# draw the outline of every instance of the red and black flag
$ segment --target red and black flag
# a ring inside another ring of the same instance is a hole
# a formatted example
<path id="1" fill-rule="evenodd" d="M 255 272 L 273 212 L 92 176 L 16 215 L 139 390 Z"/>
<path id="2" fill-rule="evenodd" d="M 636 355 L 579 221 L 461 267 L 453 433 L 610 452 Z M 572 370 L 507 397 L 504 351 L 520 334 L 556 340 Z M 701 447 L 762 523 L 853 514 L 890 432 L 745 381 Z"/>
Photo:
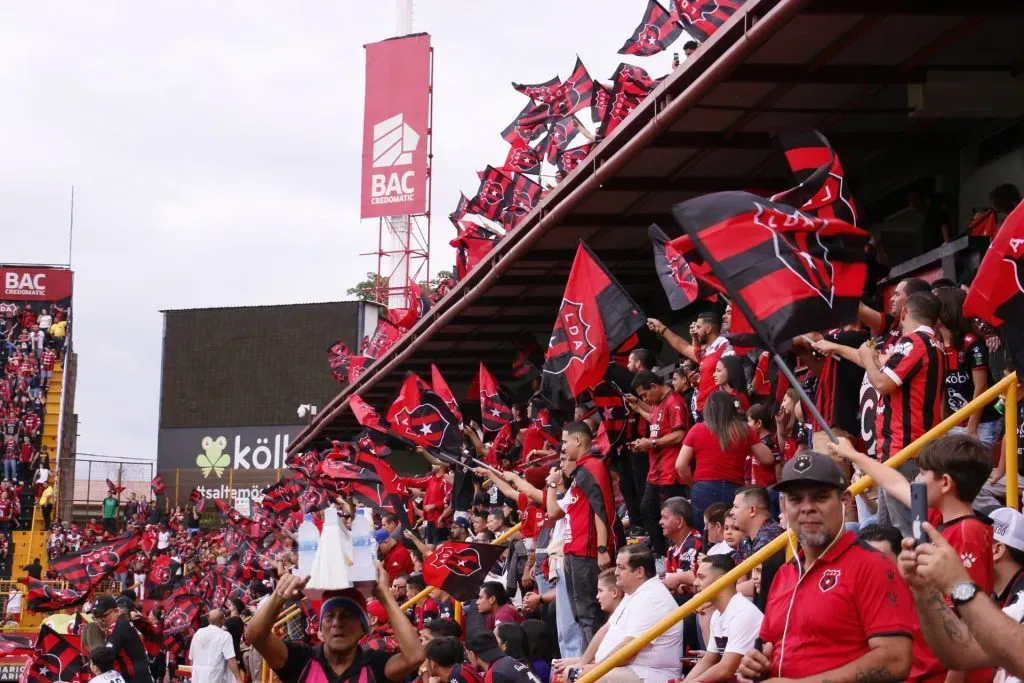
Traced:
<path id="1" fill-rule="evenodd" d="M 57 681 L 71 681 L 86 668 L 85 660 L 78 648 L 63 636 L 44 624 L 40 629 L 34 649 L 35 653 L 31 660 L 26 664 L 20 680 L 30 683 L 53 683 Z"/>
<path id="2" fill-rule="evenodd" d="M 543 371 L 541 391 L 554 405 L 561 406 L 571 402 L 573 397 L 601 382 L 608 367 L 612 352 L 645 324 L 645 316 L 636 303 L 585 244 L 581 242 L 576 254 L 553 329 Z"/>
<path id="3" fill-rule="evenodd" d="M 344 342 L 338 341 L 329 348 L 328 353 L 328 362 L 331 373 L 335 380 L 339 382 L 343 382 L 347 381 L 348 375 L 348 370 L 352 357 L 350 350 Z"/>
<path id="4" fill-rule="evenodd" d="M 148 595 L 158 595 L 171 586 L 182 564 L 175 560 L 168 554 L 162 554 L 153 559 L 146 578 L 147 592 Z"/>
<path id="5" fill-rule="evenodd" d="M 576 116 L 574 115 L 552 120 L 548 127 L 548 134 L 545 140 L 544 150 L 544 157 L 548 163 L 556 164 L 562 153 L 566 150 L 573 139 L 580 131 L 582 127 Z"/>
<path id="6" fill-rule="evenodd" d="M 790 205 L 814 216 L 825 219 L 836 219 L 857 226 L 858 217 L 838 155 L 833 151 L 825 137 L 816 131 L 777 133 L 774 139 L 784 154 L 788 167 L 798 185 L 791 190 L 772 197 L 772 201 Z"/>
<path id="7" fill-rule="evenodd" d="M 663 51 L 680 36 L 683 29 L 677 17 L 655 0 L 649 0 L 645 15 L 630 37 L 619 50 L 619 54 L 625 54 L 641 56 L 649 56 L 657 54 Z"/>
<path id="8" fill-rule="evenodd" d="M 387 413 L 386 418 L 392 431 L 397 437 L 428 449 L 438 450 L 448 453 L 460 453 L 462 438 L 459 429 L 459 421 L 451 411 L 444 400 L 434 392 L 425 389 L 421 380 L 414 374 L 410 373 L 403 383 L 395 400 Z"/>
<path id="9" fill-rule="evenodd" d="M 260 505 L 265 509 L 276 514 L 280 514 L 295 508 L 299 491 L 293 481 L 289 479 L 279 481 L 264 489 L 263 496 Z"/>
<path id="10" fill-rule="evenodd" d="M 588 143 L 574 148 L 563 150 L 556 160 L 555 164 L 558 171 L 566 175 L 572 172 L 581 163 L 587 158 L 592 148 L 592 144 Z"/>
<path id="11" fill-rule="evenodd" d="M 524 142 L 518 140 L 511 145 L 504 164 L 501 170 L 506 173 L 522 173 L 539 174 L 541 170 L 542 156 L 539 151 L 530 147 Z"/>
<path id="12" fill-rule="evenodd" d="M 109 479 L 106 479 L 106 483 L 108 488 L 108 494 L 115 497 L 120 495 L 124 491 L 126 487 L 118 485 L 113 482 Z"/>
<path id="13" fill-rule="evenodd" d="M 970 287 L 963 308 L 964 315 L 979 318 L 998 329 L 1010 354 L 1012 363 L 1018 373 L 1024 375 L 1024 203 L 1021 203 L 1008 215 L 985 254 L 977 274 Z"/>
<path id="14" fill-rule="evenodd" d="M 532 102 L 526 105 L 516 117 L 501 133 L 501 137 L 511 144 L 523 144 L 528 145 L 542 136 L 546 131 L 546 116 L 538 116 L 536 112 L 546 110 L 547 104 L 536 104 Z M 467 210 L 472 211 L 468 206 Z"/>
<path id="15" fill-rule="evenodd" d="M 349 384 L 355 383 L 361 376 L 367 367 L 373 363 L 373 358 L 363 355 L 353 356 L 350 361 L 348 367 L 347 377 Z"/>
<path id="16" fill-rule="evenodd" d="M 313 478 L 320 460 L 320 454 L 315 450 L 310 450 L 294 456 L 285 463 L 291 469 L 307 478 Z"/>
<path id="17" fill-rule="evenodd" d="M 64 555 L 50 563 L 50 568 L 64 580 L 76 591 L 87 592 L 95 588 L 102 582 L 128 563 L 140 549 L 141 536 L 136 533 L 118 537 L 108 542 L 93 545 L 77 552 Z"/>
<path id="18" fill-rule="evenodd" d="M 719 281 L 729 284 L 735 309 L 738 298 L 742 298 L 752 313 L 751 324 L 766 343 L 774 349 L 784 348 L 792 338 L 809 330 L 839 327 L 856 319 L 858 306 L 866 280 L 865 248 L 870 236 L 859 228 L 837 220 L 822 220 L 783 204 L 777 204 L 750 193 L 736 191 L 710 194 L 680 203 L 672 210 L 675 218 Z"/>
<path id="19" fill-rule="evenodd" d="M 513 431 L 511 423 L 506 423 L 501 428 L 493 440 L 484 461 L 493 468 L 499 468 L 499 459 L 505 459 L 508 454 L 516 442 L 516 436 Z"/>
<path id="20" fill-rule="evenodd" d="M 629 115 L 641 103 L 642 97 L 638 95 L 628 92 L 626 87 L 620 82 L 616 82 L 611 95 L 606 114 L 599 127 L 598 138 L 603 139 L 611 135 L 614 131 Z"/>
<path id="21" fill-rule="evenodd" d="M 556 75 L 544 83 L 530 84 L 521 84 L 513 82 L 512 85 L 514 89 L 534 100 L 543 101 L 550 99 L 555 91 L 561 83 L 560 78 Z"/>
<path id="22" fill-rule="evenodd" d="M 369 342 L 365 355 L 371 359 L 377 359 L 386 353 L 401 336 L 402 332 L 393 324 L 389 320 L 379 317 L 375 331 Z"/>
<path id="23" fill-rule="evenodd" d="M 539 372 L 544 362 L 544 351 L 531 333 L 523 332 L 512 342 L 518 353 L 512 365 L 513 377 L 522 378 L 533 372 Z"/>
<path id="24" fill-rule="evenodd" d="M 517 174 L 512 185 L 509 189 L 501 216 L 502 225 L 506 232 L 515 229 L 528 214 L 534 209 L 544 190 L 541 185 L 522 174 Z"/>
<path id="25" fill-rule="evenodd" d="M 459 601 L 468 601 L 478 595 L 480 588 L 491 569 L 507 548 L 503 545 L 498 545 L 445 541 L 437 546 L 423 561 L 423 578 L 427 585 L 437 587 Z"/>
<path id="26" fill-rule="evenodd" d="M 667 235 L 655 224 L 651 224 L 648 232 L 653 247 L 655 268 L 672 310 L 679 310 L 701 298 L 700 286 L 686 260 L 669 239 Z"/>
<path id="27" fill-rule="evenodd" d="M 369 452 L 377 456 L 385 457 L 391 454 L 391 450 L 387 444 L 387 437 L 388 431 L 379 431 L 371 429 L 365 429 L 355 436 L 354 441 L 357 449 Z"/>
<path id="28" fill-rule="evenodd" d="M 638 334 L 635 333 L 629 337 L 616 349 L 612 352 L 612 362 L 624 368 L 628 367 L 629 361 L 629 357 L 634 349 L 640 346 L 640 340 Z"/>
<path id="29" fill-rule="evenodd" d="M 164 649 L 174 655 L 186 651 L 188 643 L 192 635 L 198 627 L 200 606 L 202 599 L 200 595 L 190 593 L 185 586 L 175 590 L 168 598 L 160 602 L 164 612 L 162 623 Z"/>
<path id="30" fill-rule="evenodd" d="M 513 183 L 512 177 L 491 166 L 487 166 L 482 175 L 478 191 L 469 203 L 470 211 L 493 221 L 498 220 L 505 205 L 506 196 Z"/>
<path id="31" fill-rule="evenodd" d="M 409 329 L 428 312 L 431 306 L 430 300 L 418 283 L 410 282 L 406 290 L 407 308 L 397 308 L 389 310 L 387 314 L 388 318 L 395 326 L 404 331 Z"/>
<path id="32" fill-rule="evenodd" d="M 26 597 L 28 610 L 35 612 L 55 612 L 82 604 L 88 599 L 88 592 L 80 592 L 69 589 L 59 589 L 48 583 L 29 577 L 25 577 L 19 580 L 27 589 Z"/>
<path id="33" fill-rule="evenodd" d="M 349 399 L 349 407 L 358 423 L 365 428 L 385 433 L 388 431 L 386 426 L 379 415 L 374 408 L 367 403 L 362 397 L 357 394 L 353 394 Z"/>
<path id="34" fill-rule="evenodd" d="M 605 119 L 611 105 L 612 93 L 612 88 L 595 81 L 593 88 L 592 99 L 590 107 L 591 111 L 591 116 L 593 123 L 600 125 Z"/>
<path id="35" fill-rule="evenodd" d="M 521 112 L 519 120 L 520 124 L 526 126 L 538 123 L 546 124 L 549 119 L 565 117 L 573 114 L 590 104 L 594 87 L 594 81 L 578 56 L 572 74 L 556 87 L 552 89 L 550 96 L 537 105 Z"/>
<path id="36" fill-rule="evenodd" d="M 646 70 L 638 66 L 626 63 L 620 63 L 612 77 L 613 83 L 620 87 L 621 91 L 627 94 L 636 96 L 642 99 L 657 87 L 660 81 L 652 78 Z"/>
<path id="37" fill-rule="evenodd" d="M 592 400 L 595 407 L 600 412 L 601 421 L 605 428 L 609 444 L 612 448 L 619 443 L 625 433 L 630 413 L 622 392 L 618 385 L 611 381 L 605 380 L 598 384 L 591 390 Z"/>
<path id="38" fill-rule="evenodd" d="M 513 417 L 511 408 L 505 394 L 497 381 L 481 361 L 479 368 L 479 382 L 481 417 L 481 424 L 485 432 L 499 432 L 503 426 L 511 422 Z"/>
<path id="39" fill-rule="evenodd" d="M 151 480 L 151 489 L 154 496 L 165 495 L 166 487 L 162 475 L 158 474 Z"/>
<path id="40" fill-rule="evenodd" d="M 673 15 L 678 18 L 689 35 L 697 41 L 702 42 L 706 40 L 722 25 L 744 4 L 745 0 L 673 0 Z"/>
<path id="41" fill-rule="evenodd" d="M 453 212 L 449 214 L 449 219 L 457 229 L 459 222 L 467 215 L 469 203 L 469 200 L 464 193 L 460 192 L 460 198 L 456 208 Z"/>
<path id="42" fill-rule="evenodd" d="M 201 501 L 203 497 L 201 492 L 197 489 L 192 489 L 189 496 L 189 502 L 193 505 L 198 505 Z"/>
<path id="43" fill-rule="evenodd" d="M 460 226 L 460 232 L 457 238 L 450 241 L 450 245 L 456 249 L 456 278 L 461 281 L 494 247 L 500 239 L 498 232 L 464 220 Z"/>
<path id="44" fill-rule="evenodd" d="M 449 386 L 437 366 L 433 364 L 431 366 L 431 384 L 433 392 L 439 396 L 445 403 L 453 415 L 461 422 L 463 419 L 460 408 Z"/>

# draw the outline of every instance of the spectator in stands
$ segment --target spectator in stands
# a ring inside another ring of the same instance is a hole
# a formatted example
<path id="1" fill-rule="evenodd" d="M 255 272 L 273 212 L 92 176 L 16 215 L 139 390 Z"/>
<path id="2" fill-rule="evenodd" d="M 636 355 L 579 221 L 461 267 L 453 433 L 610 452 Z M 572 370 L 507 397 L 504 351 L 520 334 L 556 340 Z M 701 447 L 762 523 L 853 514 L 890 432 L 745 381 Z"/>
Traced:
<path id="1" fill-rule="evenodd" d="M 859 539 L 885 555 L 895 563 L 901 548 L 902 536 L 896 527 L 871 524 L 859 528 L 858 535 Z"/>
<path id="2" fill-rule="evenodd" d="M 195 683 L 222 683 L 229 671 L 238 683 L 242 683 L 242 675 L 236 660 L 231 634 L 222 628 L 225 620 L 224 613 L 218 609 L 214 609 L 207 615 L 208 625 L 197 630 L 190 641 L 189 658 L 192 663 L 191 680 Z"/>
<path id="3" fill-rule="evenodd" d="M 1005 608 L 1020 600 L 1024 591 L 1024 515 L 1013 509 L 1004 507 L 993 511 L 988 515 L 992 521 L 993 540 L 994 587 L 992 595 L 998 606 Z"/>
<path id="4" fill-rule="evenodd" d="M 637 439 L 627 446 L 635 453 L 647 453 L 649 460 L 648 476 L 641 504 L 641 512 L 644 526 L 650 534 L 651 547 L 658 556 L 665 556 L 666 544 L 659 525 L 661 507 L 668 498 L 686 495 L 688 492 L 675 468 L 675 460 L 690 424 L 689 413 L 681 397 L 657 375 L 650 371 L 642 371 L 633 379 L 633 388 L 650 409 L 648 413 L 640 409 L 640 413 L 649 423 L 649 437 Z"/>
<path id="5" fill-rule="evenodd" d="M 506 683 L 540 683 L 540 679 L 533 673 L 529 665 L 518 661 L 503 653 L 493 632 L 489 631 L 482 631 L 468 637 L 466 643 L 470 661 L 477 669 L 485 672 L 485 680 Z"/>
<path id="6" fill-rule="evenodd" d="M 434 679 L 448 683 L 482 683 L 483 679 L 465 660 L 465 652 L 461 641 L 456 637 L 435 637 L 425 645 L 426 673 Z"/>
<path id="7" fill-rule="evenodd" d="M 687 341 L 665 326 L 661 321 L 652 318 L 647 320 L 647 326 L 649 330 L 663 337 L 667 343 L 681 355 L 699 365 L 699 378 L 695 394 L 694 414 L 698 416 L 702 415 L 705 402 L 716 387 L 714 375 L 719 359 L 725 355 L 733 355 L 734 351 L 727 338 L 721 334 L 722 320 L 720 315 L 712 311 L 699 313 L 692 329 L 692 342 Z"/>
<path id="8" fill-rule="evenodd" d="M 969 571 L 959 553 L 932 524 L 926 523 L 922 526 L 930 539 L 929 543 L 916 544 L 912 539 L 905 539 L 899 558 L 900 571 L 909 583 L 914 596 L 922 630 L 930 648 L 946 667 L 959 670 L 976 670 L 988 667 L 1000 667 L 994 680 L 1007 683 L 1024 679 L 1024 649 L 1019 645 L 1024 634 L 1024 601 L 1020 600 L 1002 609 L 971 579 Z"/>
<path id="9" fill-rule="evenodd" d="M 711 599 L 710 604 L 714 610 L 710 619 L 710 638 L 707 644 L 707 652 L 697 665 L 689 672 L 685 681 L 730 681 L 736 673 L 744 655 L 754 647 L 760 631 L 763 615 L 753 603 L 737 592 L 734 584 L 723 589 Z M 705 558 L 698 566 L 696 589 L 703 590 L 734 568 L 736 563 L 727 555 L 716 555 Z"/>
<path id="10" fill-rule="evenodd" d="M 813 676 L 815 680 L 905 680 L 912 667 L 912 631 L 906 626 L 913 621 L 913 609 L 908 589 L 883 556 L 856 543 L 856 535 L 844 528 L 844 501 L 848 480 L 829 456 L 806 450 L 786 464 L 777 487 L 782 494 L 785 517 L 800 541 L 796 559 L 779 569 L 770 591 L 760 633 L 763 650 L 752 649 L 744 656 L 738 673 L 753 680 L 775 676 L 800 679 Z"/>
<path id="11" fill-rule="evenodd" d="M 107 495 L 102 502 L 102 509 L 104 529 L 106 532 L 113 533 L 117 531 L 117 514 L 120 503 L 113 493 L 108 491 Z"/>
<path id="12" fill-rule="evenodd" d="M 378 536 L 377 541 L 382 564 L 392 581 L 399 576 L 412 573 L 414 569 L 412 557 L 408 549 L 389 535 L 386 531 L 378 530 Z"/>
<path id="13" fill-rule="evenodd" d="M 929 292 L 918 292 L 909 296 L 902 308 L 900 326 L 904 336 L 891 350 L 887 360 L 883 364 L 870 344 L 862 345 L 858 352 L 868 381 L 881 397 L 877 410 L 876 431 L 878 461 L 883 462 L 913 442 L 941 420 L 941 416 L 945 361 L 943 347 L 935 334 L 940 302 Z M 893 524 L 906 536 L 911 535 L 909 509 L 882 491 L 879 496 L 879 522 Z M 911 459 L 897 470 L 908 480 L 916 476 L 917 466 Z"/>
<path id="14" fill-rule="evenodd" d="M 139 504 L 135 492 L 130 492 L 127 500 L 122 507 L 123 517 L 124 515 L 125 526 L 135 519 L 138 511 Z"/>
<path id="15" fill-rule="evenodd" d="M 50 342 L 59 359 L 62 355 L 66 343 L 67 325 L 67 320 L 55 320 L 51 325 L 49 331 L 49 336 Z"/>
<path id="16" fill-rule="evenodd" d="M 761 441 L 758 436 L 736 410 L 733 398 L 724 392 L 714 392 L 708 398 L 703 411 L 704 420 L 689 431 L 678 454 L 675 466 L 680 477 L 693 482 L 691 499 L 695 519 L 703 523 L 704 511 L 714 502 L 732 502 L 737 490 L 744 485 L 744 467 L 748 454 L 752 454 L 761 464 L 774 466 L 775 456 Z"/>
<path id="17" fill-rule="evenodd" d="M 725 540 L 725 525 L 726 517 L 731 509 L 731 504 L 719 502 L 711 505 L 705 511 L 705 534 L 709 548 L 707 552 L 708 555 L 721 554 L 730 554 L 734 551 Z"/>
<path id="18" fill-rule="evenodd" d="M 114 598 L 108 595 L 97 596 L 93 603 L 92 616 L 106 633 L 106 646 L 115 653 L 115 669 L 121 673 L 127 683 L 153 683 L 149 668 L 149 662 L 140 634 L 132 625 L 128 616 L 122 614 Z"/>
<path id="19" fill-rule="evenodd" d="M 363 649 L 357 643 L 369 630 L 366 602 L 361 592 L 351 589 L 326 594 L 321 609 L 318 629 L 323 644 L 313 647 L 303 642 L 284 642 L 273 633 L 273 626 L 282 608 L 288 602 L 299 599 L 309 578 L 286 573 L 280 576 L 274 591 L 249 622 L 245 634 L 247 639 L 284 683 L 314 683 L 318 681 L 358 679 L 361 675 L 364 680 L 402 680 L 417 671 L 424 658 L 424 650 L 415 628 L 405 617 L 391 593 L 386 572 L 378 567 L 378 578 L 372 596 L 383 604 L 398 641 L 399 652 L 393 654 Z"/>
<path id="20" fill-rule="evenodd" d="M 22 568 L 29 577 L 39 580 L 42 578 L 42 568 L 40 558 L 36 557 L 33 562 L 23 567 Z"/>
<path id="21" fill-rule="evenodd" d="M 50 528 L 52 512 L 54 503 L 54 492 L 52 484 L 47 484 L 42 493 L 38 499 L 38 503 L 40 507 L 40 511 L 43 518 L 44 528 Z"/>
<path id="22" fill-rule="evenodd" d="M 504 585 L 495 581 L 487 581 L 481 587 L 476 604 L 478 613 L 486 617 L 486 627 L 492 631 L 499 623 L 519 623 L 524 619 L 510 602 Z"/>
<path id="23" fill-rule="evenodd" d="M 694 53 L 699 47 L 699 43 L 693 40 L 689 40 L 683 45 L 684 54 L 688 57 Z"/>
<path id="24" fill-rule="evenodd" d="M 616 579 L 625 596 L 606 623 L 597 633 L 581 660 L 561 660 L 555 668 L 562 673 L 569 667 L 580 667 L 585 673 L 652 627 L 676 608 L 675 600 L 656 575 L 654 555 L 644 543 L 623 547 L 616 557 Z M 630 660 L 604 675 L 601 680 L 613 683 L 636 683 L 647 680 L 666 680 L 680 675 L 679 654 L 682 650 L 682 623 L 678 623 L 666 630 Z"/>
<path id="25" fill-rule="evenodd" d="M 697 560 L 702 548 L 701 534 L 694 526 L 692 507 L 687 499 L 680 497 L 666 499 L 661 508 L 660 526 L 665 536 L 673 545 L 667 550 L 664 582 L 669 591 L 675 594 L 686 595 L 691 594 L 695 576 Z"/>

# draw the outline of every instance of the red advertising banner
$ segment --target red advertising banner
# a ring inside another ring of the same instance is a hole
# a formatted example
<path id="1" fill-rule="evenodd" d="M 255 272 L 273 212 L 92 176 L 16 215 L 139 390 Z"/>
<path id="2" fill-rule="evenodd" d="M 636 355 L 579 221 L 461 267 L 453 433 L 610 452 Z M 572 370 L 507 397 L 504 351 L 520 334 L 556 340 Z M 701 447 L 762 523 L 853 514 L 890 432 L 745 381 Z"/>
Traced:
<path id="1" fill-rule="evenodd" d="M 429 34 L 419 34 L 366 45 L 366 87 L 362 160 L 361 217 L 365 219 L 400 215 L 425 213 L 427 205 L 426 197 L 431 56 Z"/>
<path id="2" fill-rule="evenodd" d="M 0 265 L 0 301 L 39 301 L 54 302 L 69 298 L 72 292 L 72 271 L 66 269 L 41 267 Z"/>

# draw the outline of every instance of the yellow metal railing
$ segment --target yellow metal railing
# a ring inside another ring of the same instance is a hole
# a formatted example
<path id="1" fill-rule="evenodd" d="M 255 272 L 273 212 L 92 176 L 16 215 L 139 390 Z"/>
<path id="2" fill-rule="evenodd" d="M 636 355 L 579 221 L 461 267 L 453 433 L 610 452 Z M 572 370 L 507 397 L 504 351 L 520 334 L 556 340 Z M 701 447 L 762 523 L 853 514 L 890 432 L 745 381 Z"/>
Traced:
<path id="1" fill-rule="evenodd" d="M 782 534 L 672 612 L 648 630 L 601 662 L 578 679 L 577 683 L 595 683 L 611 670 L 628 662 L 657 637 L 697 610 L 724 589 L 736 583 L 757 567 L 788 546 L 795 547 L 797 542 L 793 531 Z M 956 413 L 945 419 L 887 461 L 886 466 L 896 468 L 915 456 L 923 446 L 961 424 L 974 413 L 978 412 L 1005 392 L 1006 402 L 1004 414 L 1006 425 L 1004 444 L 1007 491 L 1007 506 L 1017 509 L 1019 504 L 1017 449 L 1017 379 L 1015 373 L 1002 379 Z M 847 489 L 853 496 L 862 493 L 873 484 L 872 478 L 865 476 Z"/>

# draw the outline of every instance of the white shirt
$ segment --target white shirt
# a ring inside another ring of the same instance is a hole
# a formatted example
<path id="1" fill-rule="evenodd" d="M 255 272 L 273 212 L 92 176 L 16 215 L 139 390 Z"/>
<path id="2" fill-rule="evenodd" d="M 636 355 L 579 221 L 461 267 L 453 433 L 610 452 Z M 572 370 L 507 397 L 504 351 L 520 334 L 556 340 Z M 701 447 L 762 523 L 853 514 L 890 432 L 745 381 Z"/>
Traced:
<path id="1" fill-rule="evenodd" d="M 733 553 L 733 548 L 730 547 L 726 541 L 722 541 L 712 546 L 708 551 L 708 556 L 717 555 L 727 555 Z"/>
<path id="2" fill-rule="evenodd" d="M 33 483 L 40 484 L 45 484 L 49 481 L 50 471 L 44 467 L 40 466 L 37 470 L 35 479 Z"/>
<path id="3" fill-rule="evenodd" d="M 169 544 L 170 533 L 167 531 L 161 531 L 158 535 L 158 541 L 157 548 L 162 550 L 168 548 Z"/>
<path id="4" fill-rule="evenodd" d="M 763 615 L 753 603 L 738 592 L 730 600 L 724 612 L 714 611 L 710 620 L 711 641 L 707 643 L 707 651 L 714 653 L 734 653 L 743 655 L 753 649 L 760 630 Z"/>
<path id="5" fill-rule="evenodd" d="M 126 683 L 119 672 L 112 670 L 100 674 L 91 679 L 91 683 Z"/>
<path id="6" fill-rule="evenodd" d="M 234 658 L 234 651 L 233 642 L 230 634 L 222 629 L 212 625 L 199 629 L 193 636 L 190 647 L 189 656 L 192 662 L 192 683 L 221 683 L 231 680 L 228 676 L 227 661 Z"/>
<path id="7" fill-rule="evenodd" d="M 1015 603 L 1003 609 L 1003 613 L 1020 624 L 1024 624 L 1024 595 L 1020 595 Z M 1021 679 L 1008 673 L 1003 669 L 998 669 L 992 683 L 1021 683 Z"/>
<path id="8" fill-rule="evenodd" d="M 36 330 L 29 333 L 30 342 L 33 348 L 43 348 L 45 341 L 45 333 L 41 330 Z"/>
<path id="9" fill-rule="evenodd" d="M 5 611 L 8 614 L 20 614 L 22 610 L 22 597 L 21 593 L 17 591 L 9 593 Z"/>
<path id="10" fill-rule="evenodd" d="M 52 316 L 48 315 L 40 315 L 37 320 L 37 324 L 40 329 L 45 331 L 51 326 L 52 322 Z"/>
<path id="11" fill-rule="evenodd" d="M 595 662 L 601 662 L 627 637 L 636 638 L 677 608 L 677 603 L 659 578 L 655 577 L 648 580 L 631 594 L 626 595 L 609 618 L 607 631 L 595 656 Z M 664 683 L 681 675 L 680 657 L 682 652 L 683 624 L 679 622 L 659 636 L 637 654 L 628 668 L 646 683 Z"/>

